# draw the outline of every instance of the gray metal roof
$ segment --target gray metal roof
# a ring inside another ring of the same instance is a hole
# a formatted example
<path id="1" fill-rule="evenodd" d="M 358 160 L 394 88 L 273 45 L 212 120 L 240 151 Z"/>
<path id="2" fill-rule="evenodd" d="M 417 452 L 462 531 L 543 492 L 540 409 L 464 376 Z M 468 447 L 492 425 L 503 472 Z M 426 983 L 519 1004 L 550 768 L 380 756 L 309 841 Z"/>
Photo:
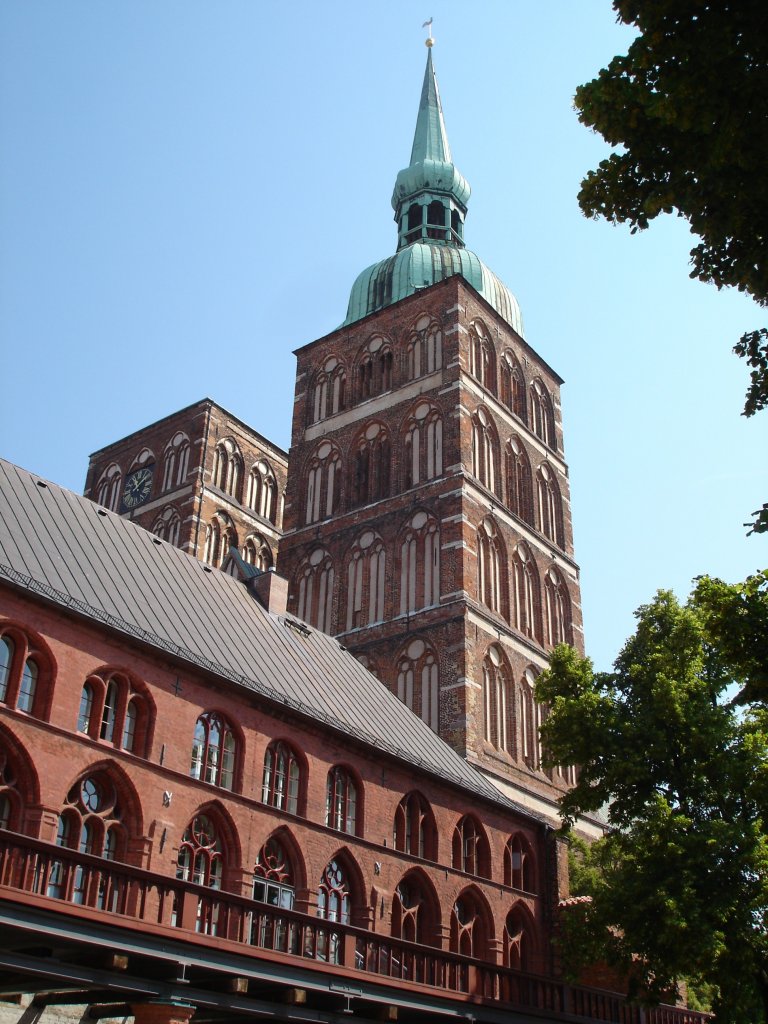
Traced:
<path id="1" fill-rule="evenodd" d="M 90 619 L 106 625 L 344 733 L 357 740 L 528 817 L 537 817 L 504 797 L 492 784 L 460 757 L 334 639 L 314 629 L 305 632 L 290 626 L 288 618 L 267 613 L 239 580 L 207 566 L 140 527 L 82 497 L 0 459 L 0 578 Z"/>

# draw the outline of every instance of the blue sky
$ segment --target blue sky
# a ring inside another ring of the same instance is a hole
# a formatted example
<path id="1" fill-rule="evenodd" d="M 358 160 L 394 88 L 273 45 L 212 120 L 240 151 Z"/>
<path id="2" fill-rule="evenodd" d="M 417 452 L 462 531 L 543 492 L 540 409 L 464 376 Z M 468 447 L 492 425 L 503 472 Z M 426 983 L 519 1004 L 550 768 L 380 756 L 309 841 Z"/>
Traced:
<path id="1" fill-rule="evenodd" d="M 689 280 L 688 253 L 694 241 L 683 221 L 668 217 L 640 236 L 582 217 L 575 200 L 582 174 L 608 153 L 603 141 L 580 126 L 572 109 L 573 90 L 629 45 L 630 32 L 616 24 L 609 0 L 503 0 L 473 4 L 442 0 L 422 9 L 409 0 L 385 4 L 295 1 L 289 5 L 248 0 L 6 0 L 0 9 L 0 330 L 4 366 L 0 432 L 4 457 L 75 490 L 82 491 L 89 452 L 206 395 L 287 448 L 293 392 L 294 348 L 329 332 L 344 319 L 350 287 L 359 270 L 394 251 L 396 236 L 389 200 L 396 173 L 408 161 L 425 58 L 423 21 L 434 16 L 434 57 L 454 160 L 473 188 L 466 228 L 467 242 L 518 296 L 529 341 L 565 379 L 562 400 L 588 653 L 607 669 L 633 626 L 632 611 L 662 586 L 687 595 L 692 577 L 707 571 L 733 581 L 768 563 L 768 538 L 746 537 L 743 523 L 766 498 L 766 414 L 749 421 L 740 416 L 748 371 L 729 351 L 742 332 L 765 324 L 765 313 L 747 298 Z"/>

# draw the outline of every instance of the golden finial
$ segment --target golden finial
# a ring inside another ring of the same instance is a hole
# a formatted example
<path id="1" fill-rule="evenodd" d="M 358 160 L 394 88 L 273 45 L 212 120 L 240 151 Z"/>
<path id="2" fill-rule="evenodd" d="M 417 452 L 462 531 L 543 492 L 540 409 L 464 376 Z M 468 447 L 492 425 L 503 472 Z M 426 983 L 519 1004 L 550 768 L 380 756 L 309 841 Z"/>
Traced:
<path id="1" fill-rule="evenodd" d="M 430 17 L 429 20 L 423 23 L 422 27 L 426 27 L 428 30 L 428 35 L 425 41 L 425 45 L 430 49 L 434 44 L 434 40 L 431 33 L 431 29 L 433 21 L 433 17 Z"/>

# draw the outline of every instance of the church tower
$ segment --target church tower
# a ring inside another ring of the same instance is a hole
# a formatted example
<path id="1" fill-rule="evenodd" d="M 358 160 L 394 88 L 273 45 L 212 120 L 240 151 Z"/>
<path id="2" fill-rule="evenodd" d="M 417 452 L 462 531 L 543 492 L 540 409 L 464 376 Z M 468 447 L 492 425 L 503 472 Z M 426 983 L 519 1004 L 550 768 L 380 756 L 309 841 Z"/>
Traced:
<path id="1" fill-rule="evenodd" d="M 557 794 L 571 781 L 569 768 L 546 773 L 539 768 L 538 728 L 542 710 L 533 699 L 532 685 L 552 646 L 562 641 L 583 648 L 578 572 L 574 559 L 567 468 L 563 455 L 559 376 L 526 341 L 520 310 L 512 292 L 465 246 L 464 228 L 471 188 L 452 160 L 433 66 L 431 38 L 410 162 L 397 176 L 392 201 L 398 233 L 396 253 L 363 271 L 353 285 L 345 321 L 336 331 L 299 349 L 288 485 L 278 570 L 289 579 L 289 609 L 316 628 L 332 634 L 449 743 L 515 799 L 552 817 Z"/>

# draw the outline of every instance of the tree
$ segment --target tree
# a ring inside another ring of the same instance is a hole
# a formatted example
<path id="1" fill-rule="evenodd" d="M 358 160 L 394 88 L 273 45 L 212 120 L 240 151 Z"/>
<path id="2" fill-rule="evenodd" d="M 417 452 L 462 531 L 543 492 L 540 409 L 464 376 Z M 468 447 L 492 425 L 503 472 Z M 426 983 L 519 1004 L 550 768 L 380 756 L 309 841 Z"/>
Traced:
<path id="1" fill-rule="evenodd" d="M 625 56 L 616 56 L 596 79 L 576 89 L 575 103 L 581 122 L 599 132 L 611 146 L 621 146 L 584 178 L 578 198 L 584 214 L 630 224 L 632 232 L 646 228 L 660 214 L 678 211 L 701 241 L 691 250 L 692 278 L 745 291 L 762 305 L 768 304 L 768 191 L 765 187 L 765 168 L 768 164 L 768 43 L 764 0 L 613 0 L 619 20 L 640 30 Z M 763 329 L 745 334 L 733 350 L 751 363 L 751 383 L 744 414 L 751 415 L 768 402 L 768 332 Z M 758 532 L 768 531 L 768 506 L 762 508 L 752 529 Z"/>
<path id="2" fill-rule="evenodd" d="M 580 872 L 581 883 L 593 903 L 579 907 L 567 920 L 565 936 L 567 958 L 603 958 L 625 973 L 634 992 L 658 999 L 683 976 L 715 987 L 717 1021 L 768 1021 L 768 708 L 763 704 L 737 705 L 728 700 L 728 689 L 734 681 L 744 688 L 755 680 L 755 661 L 737 639 L 745 605 L 750 607 L 761 630 L 768 616 L 768 576 L 735 588 L 704 577 L 684 607 L 668 592 L 659 592 L 653 602 L 637 610 L 638 628 L 618 656 L 612 673 L 594 673 L 592 664 L 566 645 L 554 649 L 550 669 L 538 680 L 536 698 L 551 708 L 541 732 L 549 764 L 579 764 L 579 783 L 561 799 L 561 812 L 568 827 L 583 813 L 606 807 L 611 830 L 587 853 L 588 869 Z M 733 643 L 722 642 L 729 619 L 734 624 Z"/>

